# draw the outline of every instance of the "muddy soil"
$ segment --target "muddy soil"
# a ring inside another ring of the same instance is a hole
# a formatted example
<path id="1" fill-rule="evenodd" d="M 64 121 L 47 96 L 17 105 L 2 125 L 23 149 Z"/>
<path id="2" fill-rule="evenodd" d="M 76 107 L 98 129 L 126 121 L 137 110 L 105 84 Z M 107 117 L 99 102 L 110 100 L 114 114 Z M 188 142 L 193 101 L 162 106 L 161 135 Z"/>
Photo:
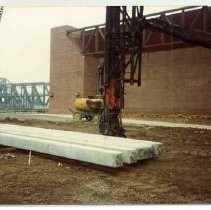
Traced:
<path id="1" fill-rule="evenodd" d="M 150 120 L 170 122 L 180 123 L 197 124 L 207 125 L 211 125 L 211 115 L 193 114 L 168 114 L 162 113 L 164 114 L 152 113 L 123 113 L 123 118 L 128 118 L 146 120 Z"/>
<path id="2" fill-rule="evenodd" d="M 162 153 L 158 158 L 144 161 L 118 169 L 112 169 L 98 166 L 86 163 L 53 156 L 49 156 L 32 152 L 31 166 L 28 165 L 28 159 L 29 151 L 18 150 L 13 148 L 7 148 L 0 145 L 0 204 L 119 204 L 174 203 L 211 203 L 211 131 L 205 130 L 177 128 L 151 127 L 147 126 L 139 127 L 126 126 L 127 136 L 131 138 L 153 140 L 162 142 L 164 146 Z M 98 133 L 98 125 L 91 122 L 75 122 L 71 123 L 53 122 L 33 120 L 7 120 L 0 123 L 7 123 L 58 129 L 84 132 L 91 133 Z"/>

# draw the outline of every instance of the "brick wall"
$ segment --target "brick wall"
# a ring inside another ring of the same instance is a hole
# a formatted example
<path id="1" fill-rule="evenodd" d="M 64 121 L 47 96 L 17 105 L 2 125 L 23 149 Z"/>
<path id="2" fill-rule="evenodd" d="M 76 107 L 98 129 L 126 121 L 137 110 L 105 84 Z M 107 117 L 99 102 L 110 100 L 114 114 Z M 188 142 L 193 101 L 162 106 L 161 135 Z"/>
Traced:
<path id="1" fill-rule="evenodd" d="M 92 96 L 96 95 L 97 87 L 97 71 L 98 59 L 96 57 L 92 56 L 85 56 L 84 61 L 84 95 L 85 97 L 90 96 Z"/>
<path id="2" fill-rule="evenodd" d="M 52 113 L 70 114 L 69 106 L 73 107 L 73 103 L 75 96 L 75 92 L 79 92 L 79 93 L 83 94 L 84 89 L 83 85 L 84 77 L 84 58 L 78 50 L 66 36 L 66 30 L 71 29 L 71 26 L 60 26 L 62 27 L 51 28 L 51 43 L 50 66 L 50 91 L 53 95 L 49 102 L 49 112 Z"/>
<path id="3" fill-rule="evenodd" d="M 126 86 L 125 94 L 125 111 L 136 112 L 191 113 L 211 113 L 211 50 L 199 47 L 190 47 L 192 48 L 176 49 L 167 51 L 153 52 L 143 54 L 142 87 L 132 86 Z M 74 92 L 80 92 L 82 96 L 94 95 L 96 90 L 96 68 L 99 62 L 98 58 L 90 56 L 83 57 L 75 46 L 65 37 L 65 32 L 70 26 L 65 26 L 52 29 L 51 34 L 51 61 L 50 84 L 50 89 L 53 93 L 54 97 L 50 99 L 49 113 L 69 113 L 68 106 L 74 102 Z"/>
<path id="4" fill-rule="evenodd" d="M 193 48 L 177 49 L 170 51 L 155 52 L 149 53 L 143 55 L 142 87 L 128 86 L 126 87 L 125 106 L 125 111 L 153 112 L 178 113 L 211 113 L 211 50 L 199 47 L 191 47 Z"/>

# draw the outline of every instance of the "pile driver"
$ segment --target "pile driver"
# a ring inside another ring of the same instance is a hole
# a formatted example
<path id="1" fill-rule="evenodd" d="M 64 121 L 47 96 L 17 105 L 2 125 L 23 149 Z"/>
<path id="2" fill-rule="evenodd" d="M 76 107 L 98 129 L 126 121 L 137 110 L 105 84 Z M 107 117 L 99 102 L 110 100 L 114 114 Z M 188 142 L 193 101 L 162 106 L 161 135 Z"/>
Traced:
<path id="1" fill-rule="evenodd" d="M 102 111 L 99 127 L 100 132 L 105 135 L 120 136 L 125 137 L 125 131 L 122 126 L 121 111 L 124 107 L 124 86 L 126 82 L 132 85 L 136 84 L 141 87 L 142 48 L 143 38 L 143 30 L 148 29 L 168 34 L 194 44 L 206 47 L 211 48 L 211 36 L 189 28 L 185 28 L 179 25 L 168 22 L 164 19 L 160 18 L 155 18 L 147 19 L 143 14 L 144 7 L 133 6 L 130 16 L 126 6 L 108 6 L 106 9 L 105 43 L 105 57 L 104 64 L 99 68 L 102 76 L 102 83 L 101 94 L 103 95 L 104 107 Z M 129 71 L 129 77 L 127 77 L 126 70 Z"/>
<path id="2" fill-rule="evenodd" d="M 143 31 L 146 29 L 154 32 L 158 32 L 169 35 L 190 43 L 208 48 L 211 48 L 211 38 L 210 34 L 204 33 L 202 32 L 183 25 L 173 23 L 163 16 L 156 17 L 156 14 L 155 14 L 149 18 L 143 14 L 144 8 L 143 6 L 131 6 L 130 12 L 126 6 L 107 6 L 106 9 L 105 38 L 105 44 L 104 61 L 101 66 L 98 67 L 98 71 L 101 79 L 99 90 L 99 92 L 102 96 L 103 105 L 100 110 L 100 115 L 99 130 L 104 135 L 108 135 L 125 137 L 125 130 L 122 125 L 122 121 L 121 112 L 124 107 L 124 91 L 126 82 L 127 84 L 141 86 L 142 53 L 143 49 Z M 198 6 L 189 6 L 191 7 L 179 8 L 182 9 L 193 9 Z M 173 8 L 172 12 L 179 10 Z"/>

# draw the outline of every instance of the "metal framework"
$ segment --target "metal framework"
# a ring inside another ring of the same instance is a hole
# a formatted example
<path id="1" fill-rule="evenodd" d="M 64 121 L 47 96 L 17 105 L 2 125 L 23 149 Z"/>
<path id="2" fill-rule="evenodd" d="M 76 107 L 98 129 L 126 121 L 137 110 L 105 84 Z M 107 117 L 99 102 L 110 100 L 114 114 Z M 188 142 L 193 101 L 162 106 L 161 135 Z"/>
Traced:
<path id="1" fill-rule="evenodd" d="M 203 6 L 188 6 L 190 7 L 185 7 L 169 10 L 159 12 L 146 15 L 143 16 L 148 23 L 152 23 L 147 25 L 143 31 L 143 52 L 182 47 L 190 46 L 192 44 L 182 41 L 191 41 L 189 40 L 181 39 L 180 33 L 184 33 L 190 34 L 196 38 L 193 39 L 198 39 L 202 35 L 210 41 L 211 31 L 211 7 Z M 87 55 L 99 55 L 104 56 L 105 42 L 105 24 L 101 24 L 99 25 L 95 25 L 73 30 L 67 31 L 67 35 L 71 40 L 79 49 L 82 54 Z M 170 36 L 172 31 L 176 29 L 179 32 L 177 38 Z M 156 31 L 155 26 L 158 26 Z M 129 16 L 127 13 L 127 19 Z"/>
<path id="2" fill-rule="evenodd" d="M 120 7 L 107 7 L 106 17 L 105 44 L 105 62 L 102 67 L 103 77 L 103 82 L 102 93 L 104 101 L 104 109 L 101 116 L 99 128 L 100 128 L 100 132 L 106 135 L 125 136 L 124 131 L 121 125 L 121 109 L 124 108 L 124 87 L 125 83 L 130 83 L 131 86 L 136 83 L 139 87 L 141 84 L 141 60 L 143 32 L 144 26 L 142 23 L 143 21 L 143 7 L 132 7 L 132 12 L 131 16 L 128 15 L 126 6 Z M 126 76 L 126 69 L 130 73 Z"/>
<path id="3" fill-rule="evenodd" d="M 7 79 L 3 78 L 0 78 L 0 110 L 1 112 L 14 111 L 28 111 L 30 112 L 35 111 L 44 112 L 48 109 L 49 99 L 49 83 L 42 82 L 28 83 L 10 83 Z"/>
<path id="4" fill-rule="evenodd" d="M 82 54 L 87 55 L 99 55 L 104 56 L 104 62 L 99 71 L 102 77 L 102 87 L 100 87 L 104 102 L 104 108 L 101 115 L 99 128 L 101 133 L 105 135 L 121 136 L 125 136 L 124 130 L 122 126 L 121 117 L 121 111 L 124 106 L 124 87 L 125 83 L 141 85 L 142 51 L 147 47 L 146 43 L 155 44 L 157 39 L 160 38 L 159 46 L 165 45 L 165 40 L 169 38 L 168 44 L 171 45 L 179 40 L 180 43 L 188 42 L 189 45 L 196 45 L 211 48 L 211 12 L 209 7 L 187 7 L 155 13 L 145 16 L 143 14 L 143 6 L 133 6 L 131 10 L 124 6 L 106 7 L 106 24 L 103 31 L 102 25 L 67 31 L 67 35 L 79 48 Z M 155 41 L 151 38 L 155 35 Z"/>

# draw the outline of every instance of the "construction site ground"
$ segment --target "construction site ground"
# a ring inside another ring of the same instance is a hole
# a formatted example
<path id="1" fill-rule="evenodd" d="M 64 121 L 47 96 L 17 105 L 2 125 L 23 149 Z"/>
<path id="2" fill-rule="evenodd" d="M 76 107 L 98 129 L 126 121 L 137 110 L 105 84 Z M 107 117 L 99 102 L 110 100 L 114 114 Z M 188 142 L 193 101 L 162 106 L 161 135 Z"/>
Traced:
<path id="1" fill-rule="evenodd" d="M 0 203 L 3 204 L 141 204 L 152 203 L 211 203 L 211 130 L 206 129 L 169 127 L 165 127 L 145 125 L 138 126 L 130 125 L 125 125 L 126 135 L 131 138 L 157 141 L 162 142 L 164 146 L 161 155 L 155 159 L 145 160 L 133 165 L 129 165 L 118 169 L 112 169 L 82 162 L 32 152 L 31 166 L 28 162 L 29 151 L 22 150 L 0 146 Z M 44 119 L 37 119 L 10 117 L 5 118 L 1 116 L 0 123 L 6 123 L 55 129 L 85 132 L 88 133 L 99 133 L 97 123 L 93 122 L 68 120 L 64 121 Z M 196 117 L 187 122 L 205 124 L 210 125 L 210 118 L 203 119 Z M 175 117 L 173 121 L 186 122 L 184 119 Z"/>

